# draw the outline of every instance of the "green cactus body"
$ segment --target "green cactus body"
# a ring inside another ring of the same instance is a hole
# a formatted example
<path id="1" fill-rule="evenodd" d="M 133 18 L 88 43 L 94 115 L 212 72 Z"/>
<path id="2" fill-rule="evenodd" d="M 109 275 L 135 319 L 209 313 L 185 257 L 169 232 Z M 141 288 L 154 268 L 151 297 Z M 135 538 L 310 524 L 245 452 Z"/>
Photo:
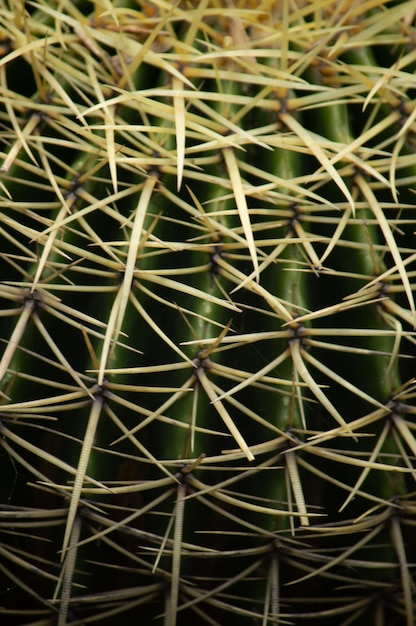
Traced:
<path id="1" fill-rule="evenodd" d="M 415 201 L 414 2 L 204 1 L 168 3 L 161 1 L 72 3 L 47 0 L 30 4 L 3 0 L 0 6 L 0 312 L 1 470 L 0 530 L 1 618 L 11 626 L 67 626 L 81 624 L 244 624 L 414 624 L 414 492 L 416 444 L 414 436 L 414 348 L 415 344 L 414 263 Z"/>

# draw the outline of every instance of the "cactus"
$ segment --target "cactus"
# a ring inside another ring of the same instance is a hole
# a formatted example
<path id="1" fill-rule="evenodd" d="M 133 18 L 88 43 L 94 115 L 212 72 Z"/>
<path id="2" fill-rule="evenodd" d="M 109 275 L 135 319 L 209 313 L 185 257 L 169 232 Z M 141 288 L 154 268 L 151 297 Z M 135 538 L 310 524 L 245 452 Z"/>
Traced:
<path id="1" fill-rule="evenodd" d="M 73 2 L 1 0 L 0 22 L 1 146 L 0 205 L 1 388 L 0 615 L 4 623 L 21 626 L 147 624 L 232 624 L 414 625 L 416 616 L 414 589 L 415 402 L 414 358 L 416 311 L 414 297 L 415 167 L 415 10 L 413 1 L 276 0 L 128 1 Z"/>

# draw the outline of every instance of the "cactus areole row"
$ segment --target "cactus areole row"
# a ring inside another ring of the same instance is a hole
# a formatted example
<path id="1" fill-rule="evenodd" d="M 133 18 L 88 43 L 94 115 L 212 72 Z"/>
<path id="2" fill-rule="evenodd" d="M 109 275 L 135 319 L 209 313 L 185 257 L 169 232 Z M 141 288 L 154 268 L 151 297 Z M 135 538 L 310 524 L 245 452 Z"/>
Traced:
<path id="1" fill-rule="evenodd" d="M 416 623 L 414 567 L 416 563 L 415 281 L 416 277 L 416 8 L 414 0 L 153 0 L 0 0 L 0 621 L 7 626 L 231 625 L 412 626 Z"/>

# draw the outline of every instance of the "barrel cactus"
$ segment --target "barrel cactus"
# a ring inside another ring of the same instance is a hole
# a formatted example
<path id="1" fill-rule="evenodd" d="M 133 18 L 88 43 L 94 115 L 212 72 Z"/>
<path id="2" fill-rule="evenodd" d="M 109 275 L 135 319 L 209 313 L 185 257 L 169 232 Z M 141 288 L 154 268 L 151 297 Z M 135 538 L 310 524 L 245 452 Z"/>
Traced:
<path id="1" fill-rule="evenodd" d="M 259 0 L 143 1 L 0 0 L 1 153 L 0 194 L 1 397 L 0 612 L 2 624 L 35 626 L 103 624 L 220 625 L 230 624 L 413 625 L 415 621 L 415 395 L 414 358 L 416 311 L 414 296 L 416 209 L 415 6 L 413 1 L 368 0 Z"/>

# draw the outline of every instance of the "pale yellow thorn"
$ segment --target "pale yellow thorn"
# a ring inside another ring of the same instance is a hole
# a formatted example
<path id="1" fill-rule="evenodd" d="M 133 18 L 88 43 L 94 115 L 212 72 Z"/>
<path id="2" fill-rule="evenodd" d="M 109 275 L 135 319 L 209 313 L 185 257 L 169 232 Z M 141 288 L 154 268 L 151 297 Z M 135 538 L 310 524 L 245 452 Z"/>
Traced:
<path id="1" fill-rule="evenodd" d="M 293 364 L 300 377 L 308 384 L 310 390 L 316 398 L 328 412 L 337 422 L 341 426 L 356 440 L 356 437 L 347 423 L 335 407 L 325 395 L 308 370 L 302 358 L 300 342 L 298 341 L 292 341 L 289 346 Z"/>
<path id="2" fill-rule="evenodd" d="M 218 402 L 218 397 L 207 376 L 202 367 L 198 373 L 198 378 L 200 383 L 210 400 L 215 406 L 218 413 L 224 422 L 226 426 L 238 445 L 249 461 L 251 461 L 255 458 L 240 432 L 234 423 L 231 417 L 220 400 Z"/>
<path id="3" fill-rule="evenodd" d="M 173 97 L 175 122 L 176 140 L 177 175 L 177 190 L 179 191 L 181 187 L 184 169 L 185 151 L 186 127 L 186 122 L 185 113 L 186 113 L 184 96 L 180 93 L 184 88 L 184 82 L 175 76 L 172 79 L 172 90 L 177 93 Z"/>
<path id="4" fill-rule="evenodd" d="M 223 154 L 230 178 L 239 215 L 254 269 L 256 280 L 259 278 L 259 268 L 256 248 L 250 220 L 248 207 L 240 174 L 236 157 L 233 149 L 229 147 L 223 148 Z"/>
<path id="5" fill-rule="evenodd" d="M 299 137 L 310 150 L 311 152 L 321 164 L 324 169 L 344 194 L 349 204 L 350 204 L 353 215 L 355 215 L 355 206 L 354 201 L 348 188 L 344 181 L 319 144 L 307 130 L 297 121 L 293 115 L 286 113 L 281 113 L 279 117 L 286 125 L 290 129 Z"/>
<path id="6" fill-rule="evenodd" d="M 14 329 L 8 341 L 0 363 L 0 382 L 6 373 L 10 363 L 20 343 L 20 341 L 25 331 L 31 316 L 34 310 L 35 302 L 33 299 L 26 299 L 21 313 Z"/>
<path id="7" fill-rule="evenodd" d="M 102 396 L 98 396 L 93 399 L 87 427 L 84 437 L 72 492 L 71 496 L 63 542 L 61 559 L 64 559 L 69 543 L 80 500 L 82 489 L 86 475 L 88 465 L 98 423 L 101 413 L 103 402 Z"/>
<path id="8" fill-rule="evenodd" d="M 287 470 L 291 487 L 295 498 L 297 508 L 301 516 L 300 519 L 301 526 L 309 526 L 309 520 L 303 492 L 302 485 L 299 474 L 295 453 L 291 451 L 288 451 L 285 456 Z"/>

